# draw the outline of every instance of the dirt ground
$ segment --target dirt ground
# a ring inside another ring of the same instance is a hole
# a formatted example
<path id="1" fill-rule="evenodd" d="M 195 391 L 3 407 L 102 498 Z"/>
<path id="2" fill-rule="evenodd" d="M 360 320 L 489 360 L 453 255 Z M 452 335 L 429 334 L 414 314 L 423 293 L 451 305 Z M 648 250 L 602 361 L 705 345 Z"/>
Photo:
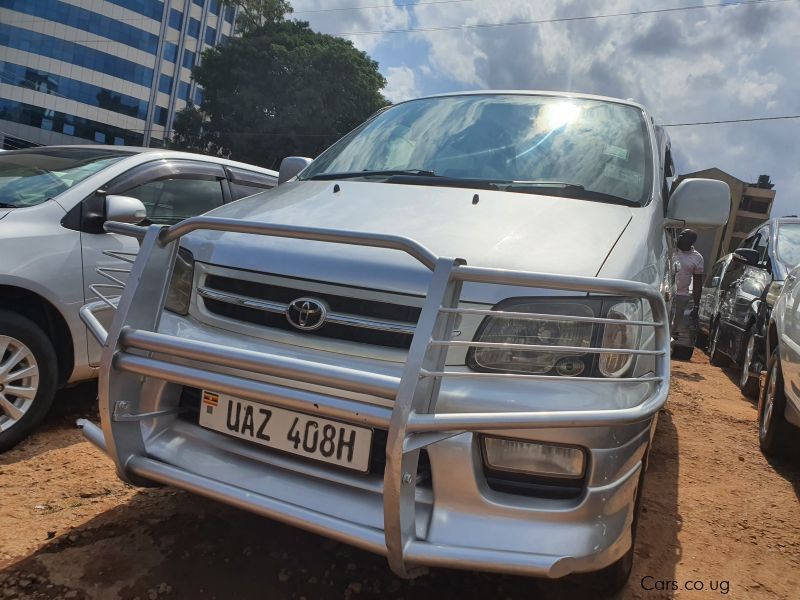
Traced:
<path id="1" fill-rule="evenodd" d="M 426 577 L 409 582 L 395 579 L 382 558 L 172 489 L 135 489 L 120 483 L 108 461 L 83 439 L 73 423 L 78 416 L 95 417 L 92 385 L 66 391 L 45 426 L 26 443 L 0 457 L 0 598 L 129 599 L 340 598 L 351 599 L 412 598 L 421 600 L 451 598 L 596 598 L 598 594 L 587 581 L 543 582 L 514 577 L 435 570 Z M 768 462 L 758 450 L 755 403 L 741 396 L 731 379 L 736 374 L 711 367 L 699 351 L 691 363 L 674 363 L 672 396 L 660 417 L 647 478 L 633 574 L 621 598 L 702 598 L 724 596 L 735 598 L 800 598 L 800 467 L 784 462 Z"/>

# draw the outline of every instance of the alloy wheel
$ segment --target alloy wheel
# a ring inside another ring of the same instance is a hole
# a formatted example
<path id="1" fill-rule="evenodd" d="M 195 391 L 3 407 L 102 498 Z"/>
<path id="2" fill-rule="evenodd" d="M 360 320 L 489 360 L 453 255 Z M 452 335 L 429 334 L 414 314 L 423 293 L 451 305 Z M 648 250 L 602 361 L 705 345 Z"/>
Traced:
<path id="1" fill-rule="evenodd" d="M 13 337 L 0 335 L 0 431 L 6 431 L 19 422 L 30 409 L 35 400 L 39 384 L 39 367 L 33 352 L 21 341 Z"/>
<path id="2" fill-rule="evenodd" d="M 755 344 L 755 337 L 752 333 L 748 339 L 741 368 L 739 384 L 740 388 L 744 388 L 747 384 L 750 376 L 750 368 L 751 368 Z"/>
<path id="3" fill-rule="evenodd" d="M 769 429 L 773 415 L 776 389 L 776 382 L 778 374 L 777 360 L 773 365 L 769 375 L 769 379 L 764 400 L 763 414 L 760 433 L 763 440 L 765 438 Z"/>

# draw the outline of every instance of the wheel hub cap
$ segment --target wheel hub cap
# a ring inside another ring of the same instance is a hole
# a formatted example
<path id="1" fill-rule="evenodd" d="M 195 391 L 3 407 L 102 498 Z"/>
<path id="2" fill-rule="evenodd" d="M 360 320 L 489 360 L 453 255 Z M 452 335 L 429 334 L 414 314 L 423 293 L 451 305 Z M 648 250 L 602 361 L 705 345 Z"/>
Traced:
<path id="1" fill-rule="evenodd" d="M 30 409 L 35 399 L 38 390 L 39 376 L 39 367 L 32 351 L 23 342 L 10 336 L 0 335 L 0 432 L 7 430 L 16 424 Z"/>

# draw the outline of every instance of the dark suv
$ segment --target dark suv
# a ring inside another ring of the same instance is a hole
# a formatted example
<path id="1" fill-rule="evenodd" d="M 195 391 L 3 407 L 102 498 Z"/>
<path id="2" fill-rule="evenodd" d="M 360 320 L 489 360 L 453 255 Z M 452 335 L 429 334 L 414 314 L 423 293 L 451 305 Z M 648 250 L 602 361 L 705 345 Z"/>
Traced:
<path id="1" fill-rule="evenodd" d="M 785 217 L 768 220 L 752 232 L 732 255 L 716 277 L 712 277 L 710 284 L 719 283 L 718 293 L 712 284 L 703 293 L 717 294 L 718 302 L 715 314 L 709 315 L 709 337 L 708 350 L 711 363 L 722 366 L 731 361 L 740 369 L 739 386 L 746 395 L 754 395 L 758 388 L 758 376 L 765 363 L 765 325 L 768 321 L 772 305 L 777 298 L 789 271 L 800 262 L 800 217 Z"/>

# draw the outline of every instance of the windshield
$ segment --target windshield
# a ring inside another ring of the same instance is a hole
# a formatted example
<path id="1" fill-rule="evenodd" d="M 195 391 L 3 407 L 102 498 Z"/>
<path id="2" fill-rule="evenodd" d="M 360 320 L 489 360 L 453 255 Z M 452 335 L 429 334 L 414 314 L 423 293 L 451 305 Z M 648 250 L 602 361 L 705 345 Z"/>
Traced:
<path id="1" fill-rule="evenodd" d="M 779 227 L 777 235 L 777 255 L 778 259 L 790 268 L 796 266 L 800 265 L 800 223 L 781 223 Z"/>
<path id="2" fill-rule="evenodd" d="M 510 95 L 469 95 L 420 99 L 399 104 L 377 115 L 331 147 L 303 172 L 301 179 L 324 178 L 326 174 L 352 174 L 363 171 L 380 171 L 386 178 L 403 171 L 418 177 L 442 177 L 489 181 L 564 184 L 623 199 L 629 203 L 643 204 L 647 200 L 652 180 L 649 138 L 642 111 L 634 107 L 602 101 L 561 97 Z"/>
<path id="3" fill-rule="evenodd" d="M 84 179 L 126 156 L 131 153 L 104 149 L 78 148 L 52 148 L 8 152 L 0 154 L 0 207 L 20 208 L 32 206 L 43 202 L 60 194 Z"/>

